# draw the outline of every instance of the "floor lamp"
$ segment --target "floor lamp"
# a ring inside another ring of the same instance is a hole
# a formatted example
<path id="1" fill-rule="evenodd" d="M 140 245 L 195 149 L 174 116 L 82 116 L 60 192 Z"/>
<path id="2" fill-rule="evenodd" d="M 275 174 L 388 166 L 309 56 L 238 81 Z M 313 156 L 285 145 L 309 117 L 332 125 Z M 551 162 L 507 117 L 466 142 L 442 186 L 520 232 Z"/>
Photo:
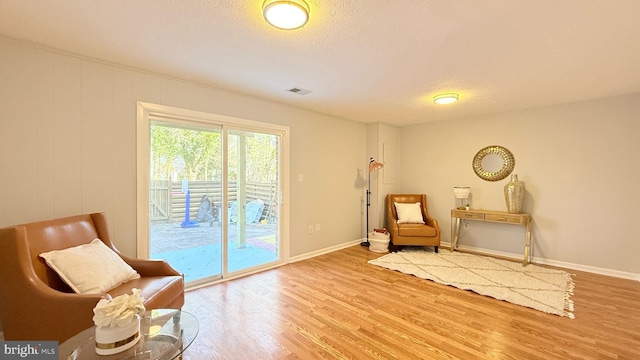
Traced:
<path id="1" fill-rule="evenodd" d="M 366 241 L 360 243 L 361 246 L 368 246 L 370 245 L 368 237 L 369 232 L 368 231 L 369 217 L 370 197 L 371 193 L 370 188 L 370 183 L 371 173 L 376 170 L 382 169 L 384 166 L 384 164 L 376 161 L 371 157 L 369 162 L 368 171 L 368 178 L 366 194 Z"/>

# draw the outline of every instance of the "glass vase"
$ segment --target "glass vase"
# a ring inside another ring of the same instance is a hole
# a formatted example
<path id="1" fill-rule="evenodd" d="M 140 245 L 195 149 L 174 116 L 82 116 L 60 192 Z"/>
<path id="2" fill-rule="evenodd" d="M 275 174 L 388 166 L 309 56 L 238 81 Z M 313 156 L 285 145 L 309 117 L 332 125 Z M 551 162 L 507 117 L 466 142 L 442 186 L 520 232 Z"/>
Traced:
<path id="1" fill-rule="evenodd" d="M 524 197 L 525 189 L 524 184 L 518 180 L 517 174 L 512 174 L 510 182 L 505 185 L 504 190 L 507 212 L 512 213 L 520 213 L 522 209 Z"/>

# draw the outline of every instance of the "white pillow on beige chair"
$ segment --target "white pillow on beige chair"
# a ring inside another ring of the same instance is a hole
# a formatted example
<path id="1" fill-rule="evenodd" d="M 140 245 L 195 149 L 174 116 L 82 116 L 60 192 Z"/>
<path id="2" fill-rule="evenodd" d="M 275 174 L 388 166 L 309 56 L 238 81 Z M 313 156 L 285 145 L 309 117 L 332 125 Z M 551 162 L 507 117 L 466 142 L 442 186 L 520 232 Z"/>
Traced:
<path id="1" fill-rule="evenodd" d="M 402 223 L 423 224 L 425 223 L 422 216 L 421 206 L 421 202 L 411 203 L 402 203 L 394 202 L 396 209 L 398 219 L 397 223 L 402 224 Z"/>
<path id="2" fill-rule="evenodd" d="M 61 250 L 55 250 L 38 255 L 44 259 L 49 267 L 53 269 L 77 294 L 101 294 L 123 283 L 141 276 L 111 249 L 104 244 L 100 239 L 96 238 L 90 243 Z"/>

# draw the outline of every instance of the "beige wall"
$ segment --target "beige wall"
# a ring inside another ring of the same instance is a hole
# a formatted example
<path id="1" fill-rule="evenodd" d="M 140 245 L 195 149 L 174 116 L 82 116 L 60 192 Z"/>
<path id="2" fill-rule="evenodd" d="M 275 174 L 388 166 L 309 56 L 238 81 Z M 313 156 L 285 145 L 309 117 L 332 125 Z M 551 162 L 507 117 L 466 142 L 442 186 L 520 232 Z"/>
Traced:
<path id="1" fill-rule="evenodd" d="M 0 174 L 0 226 L 102 210 L 107 213 L 114 242 L 126 254 L 136 254 L 136 101 L 142 101 L 289 126 L 291 131 L 290 160 L 290 255 L 295 256 L 360 239 L 361 208 L 362 183 L 358 183 L 358 170 L 363 168 L 365 141 L 365 126 L 359 123 L 255 98 L 37 48 L 0 38 Z M 320 233 L 308 234 L 310 224 L 322 224 Z M 304 182 L 298 182 L 298 174 L 303 174 Z"/>
<path id="2" fill-rule="evenodd" d="M 453 204 L 452 186 L 472 186 L 474 208 L 505 209 L 502 189 L 507 180 L 492 183 L 479 180 L 471 170 L 471 158 L 481 148 L 495 143 L 509 148 L 517 158 L 515 171 L 527 186 L 525 210 L 534 214 L 534 255 L 540 260 L 623 273 L 640 274 L 640 262 L 635 261 L 640 251 L 640 243 L 632 225 L 638 218 L 639 184 L 640 124 L 640 94 L 490 116 L 397 128 L 382 124 L 366 125 L 251 97 L 106 64 L 0 39 L 0 200 L 0 226 L 94 211 L 107 211 L 115 243 L 127 254 L 135 254 L 136 148 L 135 121 L 137 100 L 289 126 L 291 130 L 290 192 L 290 256 L 297 256 L 362 238 L 364 221 L 364 182 L 368 157 L 372 155 L 394 169 L 394 178 L 386 178 L 383 169 L 372 176 L 376 209 L 372 210 L 371 226 L 382 225 L 384 194 L 392 192 L 424 192 L 429 196 L 430 212 L 442 223 L 444 243 L 450 240 L 449 211 Z M 459 244 L 510 254 L 521 253 L 523 230 L 514 226 L 471 223 Z M 395 145 L 396 161 L 385 159 L 384 144 Z M 320 233 L 308 234 L 308 225 L 322 224 Z M 298 182 L 298 174 L 303 174 L 304 182 Z"/>
<path id="3" fill-rule="evenodd" d="M 640 218 L 640 162 L 637 158 L 640 154 L 640 94 L 453 121 L 438 122 L 400 128 L 400 189 L 404 192 L 423 192 L 427 194 L 431 212 L 443 226 L 443 241 L 450 242 L 450 210 L 454 204 L 452 189 L 456 186 L 470 186 L 473 194 L 472 207 L 486 209 L 505 210 L 503 188 L 510 178 L 495 182 L 486 182 L 477 177 L 470 166 L 476 151 L 488 145 L 503 145 L 513 153 L 516 160 L 515 172 L 525 184 L 527 192 L 523 211 L 531 213 L 534 219 L 534 255 L 538 260 L 592 270 L 611 270 L 611 274 L 640 278 L 640 242 L 636 226 Z M 470 222 L 459 243 L 463 246 L 476 247 L 500 253 L 522 254 L 524 230 L 516 226 Z"/>

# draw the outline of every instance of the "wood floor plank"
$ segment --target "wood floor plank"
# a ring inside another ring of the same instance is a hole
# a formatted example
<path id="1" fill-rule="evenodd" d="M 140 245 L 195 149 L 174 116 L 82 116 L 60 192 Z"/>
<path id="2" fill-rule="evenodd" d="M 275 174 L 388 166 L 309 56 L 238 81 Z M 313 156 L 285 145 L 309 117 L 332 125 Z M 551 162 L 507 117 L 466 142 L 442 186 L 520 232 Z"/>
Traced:
<path id="1" fill-rule="evenodd" d="M 200 322 L 200 332 L 193 345 L 185 351 L 184 359 L 264 360 L 269 359 L 480 359 L 640 359 L 640 282 L 569 270 L 574 276 L 575 319 L 552 315 L 367 264 L 368 260 L 381 256 L 357 245 L 352 247 L 249 276 L 187 292 L 184 310 L 195 314 Z"/>

